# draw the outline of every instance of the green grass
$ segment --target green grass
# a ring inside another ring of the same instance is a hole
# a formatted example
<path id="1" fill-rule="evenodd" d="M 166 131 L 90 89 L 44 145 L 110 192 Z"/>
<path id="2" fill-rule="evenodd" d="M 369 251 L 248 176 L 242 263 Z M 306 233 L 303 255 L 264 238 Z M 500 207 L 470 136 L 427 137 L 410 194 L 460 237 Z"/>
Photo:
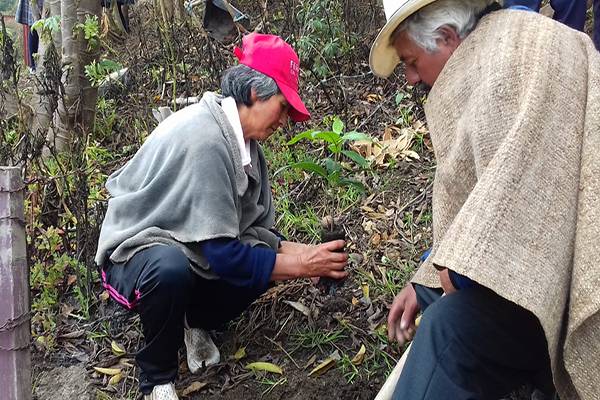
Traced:
<path id="1" fill-rule="evenodd" d="M 289 239 L 305 236 L 309 242 L 314 242 L 319 240 L 320 234 L 320 219 L 313 208 L 309 204 L 300 209 L 286 196 L 275 200 L 277 220 L 275 225 L 280 232 Z"/>
<path id="2" fill-rule="evenodd" d="M 372 344 L 367 345 L 367 351 L 370 355 L 364 362 L 362 365 L 362 369 L 365 373 L 365 379 L 368 380 L 379 373 L 383 369 L 383 376 L 388 376 L 389 374 L 397 364 L 397 360 L 388 353 L 382 349 L 383 346 Z"/>
<path id="3" fill-rule="evenodd" d="M 294 351 L 300 348 L 307 349 L 317 349 L 323 353 L 334 345 L 336 341 L 347 337 L 343 328 L 330 331 L 319 330 L 319 329 L 309 327 L 304 330 L 300 330 L 292 335 L 292 342 L 295 348 Z"/>
<path id="4" fill-rule="evenodd" d="M 343 355 L 338 364 L 344 378 L 348 384 L 352 384 L 356 378 L 360 376 L 359 368 L 351 362 L 351 358 L 347 355 Z"/>
<path id="5" fill-rule="evenodd" d="M 257 378 L 257 382 L 261 384 L 266 386 L 266 389 L 261 392 L 261 397 L 264 396 L 269 393 L 278 386 L 287 383 L 287 378 L 283 377 L 282 377 L 278 379 L 271 379 L 265 376 L 260 376 L 262 377 Z"/>
<path id="6" fill-rule="evenodd" d="M 382 263 L 379 267 L 380 274 L 376 276 L 361 268 L 356 269 L 361 280 L 365 282 L 369 285 L 371 298 L 376 298 L 383 296 L 387 299 L 392 299 L 406 284 L 414 272 L 417 264 L 412 261 L 403 260 L 396 265 L 384 256 L 382 256 Z"/>

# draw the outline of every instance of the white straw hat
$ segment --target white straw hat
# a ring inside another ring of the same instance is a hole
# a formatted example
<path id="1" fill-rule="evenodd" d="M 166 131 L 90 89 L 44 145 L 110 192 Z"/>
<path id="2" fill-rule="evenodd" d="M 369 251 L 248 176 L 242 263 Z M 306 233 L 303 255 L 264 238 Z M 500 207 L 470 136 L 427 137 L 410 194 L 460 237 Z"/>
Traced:
<path id="1" fill-rule="evenodd" d="M 396 27 L 408 17 L 427 5 L 437 0 L 383 0 L 383 5 L 386 16 L 386 23 L 379 33 L 371 48 L 369 60 L 370 66 L 374 74 L 380 77 L 388 77 L 393 71 L 400 61 L 395 49 L 390 42 L 390 38 Z"/>

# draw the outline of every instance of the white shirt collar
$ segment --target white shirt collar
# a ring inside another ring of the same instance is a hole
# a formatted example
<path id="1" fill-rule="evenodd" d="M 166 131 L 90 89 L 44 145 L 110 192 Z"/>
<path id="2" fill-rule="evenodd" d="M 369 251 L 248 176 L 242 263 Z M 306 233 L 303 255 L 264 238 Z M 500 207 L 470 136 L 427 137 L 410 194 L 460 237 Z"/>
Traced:
<path id="1" fill-rule="evenodd" d="M 250 142 L 244 140 L 242 128 L 236 103 L 233 97 L 226 97 L 221 100 L 221 107 L 234 131 L 240 152 L 243 166 L 247 166 L 251 164 L 250 147 Z"/>

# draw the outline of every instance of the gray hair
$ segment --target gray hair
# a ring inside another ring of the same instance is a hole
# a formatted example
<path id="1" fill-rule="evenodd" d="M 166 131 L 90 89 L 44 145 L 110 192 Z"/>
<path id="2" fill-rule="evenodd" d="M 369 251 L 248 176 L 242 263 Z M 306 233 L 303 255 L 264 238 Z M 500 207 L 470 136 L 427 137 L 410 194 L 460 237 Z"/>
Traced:
<path id="1" fill-rule="evenodd" d="M 251 89 L 254 88 L 258 99 L 262 101 L 269 99 L 271 97 L 280 93 L 280 91 L 275 81 L 270 77 L 243 64 L 240 64 L 229 68 L 225 71 L 221 81 L 221 91 L 223 96 L 228 97 L 233 97 L 237 104 L 244 104 L 247 106 L 252 106 L 251 95 Z"/>
<path id="2" fill-rule="evenodd" d="M 478 21 L 479 14 L 489 5 L 495 0 L 439 0 L 423 8 L 410 16 L 406 19 L 396 28 L 391 36 L 391 45 L 397 39 L 401 32 L 406 31 L 411 39 L 419 46 L 430 53 L 436 52 L 438 49 L 437 39 L 442 39 L 440 28 L 447 26 L 453 28 L 461 39 L 464 39 L 474 28 Z"/>

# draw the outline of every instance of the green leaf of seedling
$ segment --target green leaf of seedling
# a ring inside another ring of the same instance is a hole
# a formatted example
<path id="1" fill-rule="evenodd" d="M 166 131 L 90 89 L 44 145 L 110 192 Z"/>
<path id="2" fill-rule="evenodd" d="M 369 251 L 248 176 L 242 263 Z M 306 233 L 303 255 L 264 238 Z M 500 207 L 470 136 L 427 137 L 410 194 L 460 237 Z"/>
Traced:
<path id="1" fill-rule="evenodd" d="M 348 150 L 341 151 L 345 156 L 349 158 L 359 165 L 359 166 L 363 168 L 367 168 L 369 165 L 369 161 L 367 160 L 359 154 L 354 151 Z"/>
<path id="2" fill-rule="evenodd" d="M 365 141 L 372 141 L 372 137 L 367 134 L 359 132 L 353 131 L 352 131 L 343 135 L 341 138 L 344 141 L 360 141 L 358 140 Z"/>
<path id="3" fill-rule="evenodd" d="M 335 146 L 336 146 L 341 142 L 341 138 L 340 135 L 332 131 L 323 131 L 316 133 L 314 136 L 315 139 L 320 139 Z"/>
<path id="4" fill-rule="evenodd" d="M 355 188 L 361 193 L 366 191 L 365 186 L 360 182 L 346 178 L 340 178 L 338 184 L 341 186 L 350 186 Z"/>
<path id="5" fill-rule="evenodd" d="M 342 168 L 340 164 L 334 160 L 330 158 L 328 158 L 324 160 L 325 167 L 328 173 L 329 174 L 333 174 L 332 173 L 341 171 Z"/>
<path id="6" fill-rule="evenodd" d="M 335 154 L 341 153 L 340 152 L 341 150 L 341 146 L 332 143 L 327 146 L 327 150 L 328 149 L 330 153 Z"/>
<path id="7" fill-rule="evenodd" d="M 299 162 L 292 164 L 292 167 L 295 168 L 314 173 L 324 178 L 328 178 L 328 173 L 324 167 L 318 164 L 311 161 L 301 161 L 303 162 Z"/>
<path id="8" fill-rule="evenodd" d="M 340 180 L 341 182 L 340 175 L 341 171 L 337 170 L 339 171 L 332 171 L 327 177 L 328 184 L 332 186 L 341 186 Z"/>
<path id="9" fill-rule="evenodd" d="M 290 140 L 287 143 L 287 145 L 292 145 L 298 142 L 303 139 L 314 140 L 316 134 L 320 133 L 320 131 L 312 129 L 300 133 L 296 135 Z"/>
<path id="10" fill-rule="evenodd" d="M 332 130 L 339 136 L 341 135 L 344 129 L 344 123 L 337 117 L 335 117 L 332 126 Z"/>
<path id="11" fill-rule="evenodd" d="M 406 96 L 406 94 L 402 92 L 398 92 L 395 97 L 395 101 L 396 105 L 399 105 Z"/>

